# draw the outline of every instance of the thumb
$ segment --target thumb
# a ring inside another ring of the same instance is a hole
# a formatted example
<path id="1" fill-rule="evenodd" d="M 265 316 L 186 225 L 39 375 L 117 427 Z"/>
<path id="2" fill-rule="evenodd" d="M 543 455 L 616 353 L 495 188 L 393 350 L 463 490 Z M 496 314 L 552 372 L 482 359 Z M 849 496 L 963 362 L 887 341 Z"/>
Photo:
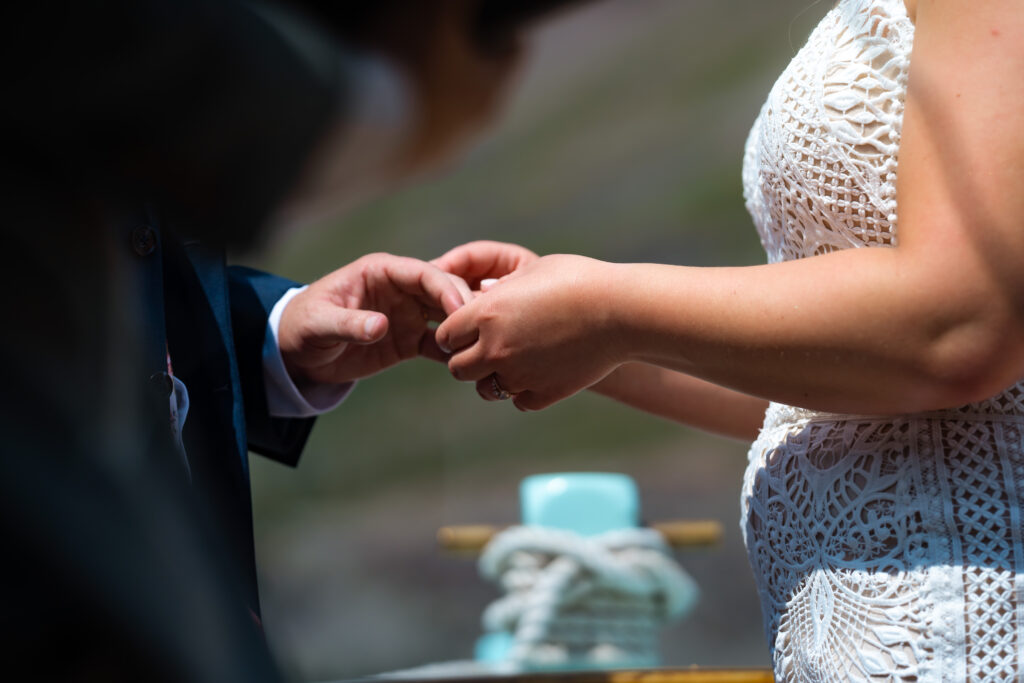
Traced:
<path id="1" fill-rule="evenodd" d="M 376 342 L 385 336 L 389 327 L 387 317 L 382 313 L 357 309 L 346 309 L 334 308 L 323 311 L 321 315 L 308 321 L 304 341 L 310 346 L 329 346 L 343 343 L 368 344 Z"/>

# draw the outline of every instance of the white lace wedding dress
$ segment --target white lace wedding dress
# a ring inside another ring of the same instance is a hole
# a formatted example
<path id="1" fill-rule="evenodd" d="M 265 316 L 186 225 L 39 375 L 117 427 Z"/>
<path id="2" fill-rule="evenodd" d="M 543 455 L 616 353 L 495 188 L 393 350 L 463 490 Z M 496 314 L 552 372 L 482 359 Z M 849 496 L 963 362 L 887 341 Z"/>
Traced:
<path id="1" fill-rule="evenodd" d="M 827 414 L 772 403 L 761 434 L 752 447 L 742 495 L 743 530 L 760 595 L 777 678 L 781 681 L 1003 681 L 1024 676 L 1024 447 L 1024 383 L 988 400 L 953 410 L 896 418 Z M 889 247 L 897 243 L 895 184 L 905 89 L 914 29 L 901 0 L 843 0 L 825 17 L 775 85 L 748 139 L 744 168 L 745 198 L 771 262 L 794 259 L 846 248 Z"/>

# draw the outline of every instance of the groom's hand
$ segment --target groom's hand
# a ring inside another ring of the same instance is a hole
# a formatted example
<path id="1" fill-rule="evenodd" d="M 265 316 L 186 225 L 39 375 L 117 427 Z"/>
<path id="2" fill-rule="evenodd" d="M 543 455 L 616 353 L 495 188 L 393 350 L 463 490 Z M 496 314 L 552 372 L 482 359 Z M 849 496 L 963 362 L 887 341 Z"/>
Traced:
<path id="1" fill-rule="evenodd" d="M 440 322 L 472 298 L 469 288 L 461 279 L 420 260 L 384 254 L 370 254 L 319 279 L 290 301 L 283 313 L 278 332 L 278 342 L 286 368 L 296 384 L 319 383 L 341 383 L 365 377 L 417 355 L 443 361 L 448 357 L 436 345 L 430 321 Z"/>
<path id="2" fill-rule="evenodd" d="M 487 401 L 506 397 L 502 391 L 512 394 L 516 406 L 522 410 L 537 410 L 548 406 L 598 382 L 623 362 L 621 332 L 608 312 L 609 289 L 615 287 L 614 265 L 579 256 L 555 255 L 536 259 L 520 267 L 450 317 L 437 328 L 436 339 L 439 346 L 453 351 L 448 367 L 457 380 L 476 382 L 478 394 Z M 471 268 L 462 271 L 475 278 L 480 271 Z M 496 271 L 488 271 L 487 275 L 500 275 L 507 265 Z"/>
<path id="3" fill-rule="evenodd" d="M 517 271 L 535 261 L 539 258 L 535 253 L 524 247 L 515 244 L 492 241 L 473 241 L 454 248 L 430 262 L 434 265 L 465 280 L 475 290 L 480 290 L 482 281 L 497 280 Z"/>

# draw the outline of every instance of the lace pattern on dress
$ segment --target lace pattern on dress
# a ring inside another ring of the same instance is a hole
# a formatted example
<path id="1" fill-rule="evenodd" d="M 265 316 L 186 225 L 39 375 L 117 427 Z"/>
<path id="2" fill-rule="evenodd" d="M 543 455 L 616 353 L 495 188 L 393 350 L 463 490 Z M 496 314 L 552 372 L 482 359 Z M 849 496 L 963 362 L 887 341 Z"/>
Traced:
<path id="1" fill-rule="evenodd" d="M 913 30 L 900 0 L 884 2 L 842 2 L 826 16 L 774 87 L 747 144 L 744 184 L 747 207 L 753 216 L 770 261 L 789 260 L 855 246 L 887 246 L 895 244 L 896 200 L 896 162 Z"/>
<path id="2" fill-rule="evenodd" d="M 760 437 L 752 446 L 742 494 L 743 531 L 760 596 L 778 681 L 888 680 L 893 681 L 1009 680 L 1024 667 L 1024 572 L 1024 528 L 1021 505 L 1024 500 L 1024 384 L 1019 384 L 990 399 L 952 410 L 897 418 L 830 414 L 777 404 L 770 405 Z M 902 0 L 843 0 L 824 18 L 774 86 L 750 133 L 744 155 L 744 197 L 771 263 L 846 249 L 897 245 L 896 164 L 913 31 Z"/>

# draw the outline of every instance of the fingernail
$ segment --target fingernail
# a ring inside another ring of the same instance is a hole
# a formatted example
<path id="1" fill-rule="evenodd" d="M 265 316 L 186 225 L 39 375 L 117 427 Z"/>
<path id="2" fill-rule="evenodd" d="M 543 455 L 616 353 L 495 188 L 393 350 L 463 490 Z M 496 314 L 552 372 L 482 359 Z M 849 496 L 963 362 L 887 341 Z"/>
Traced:
<path id="1" fill-rule="evenodd" d="M 498 282 L 498 278 L 489 278 L 481 280 L 480 285 L 481 291 L 485 291 L 487 290 Z"/>
<path id="2" fill-rule="evenodd" d="M 375 336 L 375 332 L 379 325 L 379 318 L 376 316 L 368 316 L 364 323 L 364 333 L 366 338 L 371 339 Z"/>
<path id="3" fill-rule="evenodd" d="M 451 349 L 444 343 L 440 341 L 437 341 L 437 344 L 441 351 L 447 354 L 451 354 Z"/>

